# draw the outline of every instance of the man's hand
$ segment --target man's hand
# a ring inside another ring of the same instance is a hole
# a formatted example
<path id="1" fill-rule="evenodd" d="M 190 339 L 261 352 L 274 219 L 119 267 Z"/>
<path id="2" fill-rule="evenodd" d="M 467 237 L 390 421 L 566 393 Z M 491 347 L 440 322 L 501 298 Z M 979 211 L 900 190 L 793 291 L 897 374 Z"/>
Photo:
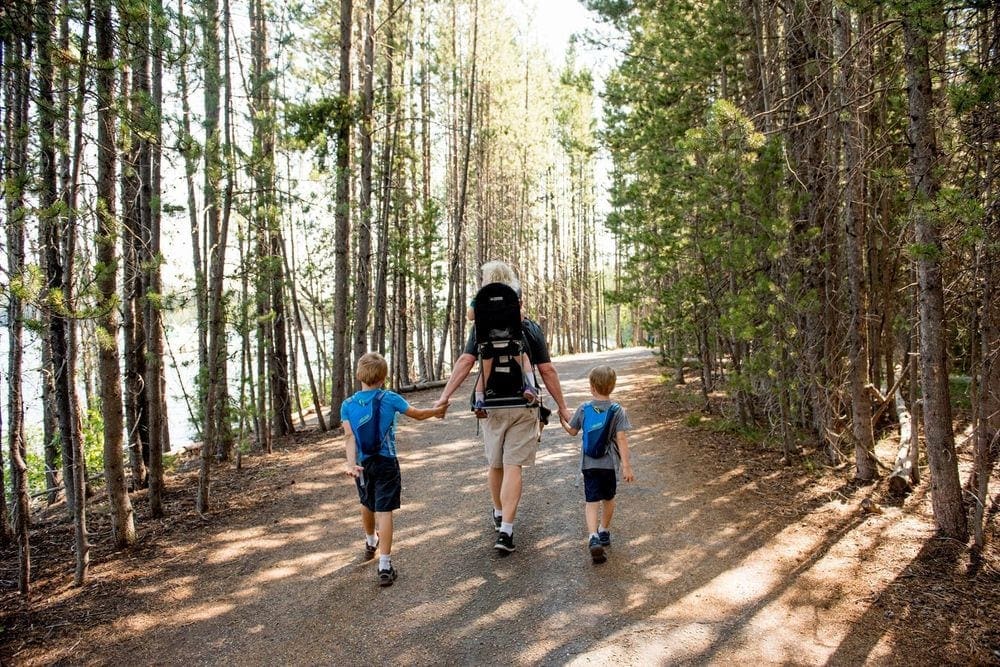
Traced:
<path id="1" fill-rule="evenodd" d="M 445 411 L 450 403 L 450 399 L 442 396 L 434 403 L 433 408 L 437 409 L 444 405 Z M 441 416 L 443 417 L 444 413 L 442 412 Z"/>
<path id="2" fill-rule="evenodd" d="M 566 422 L 564 423 L 569 424 L 573 416 L 568 407 L 561 407 L 558 412 L 561 422 Z"/>
<path id="3" fill-rule="evenodd" d="M 440 419 L 443 419 L 450 404 L 450 402 L 446 399 L 442 404 L 440 400 L 434 404 L 433 410 L 434 410 L 436 414 L 435 416 Z"/>

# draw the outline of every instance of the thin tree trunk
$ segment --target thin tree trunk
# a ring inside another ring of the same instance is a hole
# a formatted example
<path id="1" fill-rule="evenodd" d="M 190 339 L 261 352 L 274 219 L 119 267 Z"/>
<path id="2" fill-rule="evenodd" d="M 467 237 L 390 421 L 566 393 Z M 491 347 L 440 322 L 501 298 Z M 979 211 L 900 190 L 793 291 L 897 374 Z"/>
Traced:
<path id="1" fill-rule="evenodd" d="M 848 329 L 848 348 L 852 422 L 855 448 L 856 480 L 871 481 L 878 476 L 874 455 L 874 439 L 871 404 L 866 386 L 869 378 L 869 361 L 867 335 L 867 294 L 865 281 L 864 250 L 867 211 L 863 159 L 865 148 L 859 105 L 865 92 L 861 87 L 867 84 L 868 78 L 861 70 L 860 59 L 867 45 L 852 42 L 852 18 L 849 10 L 842 9 L 837 12 L 839 50 L 844 59 L 840 77 L 842 118 L 841 127 L 845 163 L 844 216 L 846 231 L 847 276 L 851 317 Z M 865 35 L 866 22 L 863 16 L 859 18 L 859 34 Z"/>
<path id="2" fill-rule="evenodd" d="M 369 315 L 371 289 L 372 223 L 374 217 L 372 211 L 372 170 L 374 125 L 373 121 L 375 52 L 375 0 L 366 0 L 363 22 L 363 51 L 359 63 L 359 77 L 362 83 L 361 98 L 361 113 L 359 130 L 360 150 L 360 172 L 359 219 L 355 231 L 357 250 L 353 255 L 356 261 L 354 275 L 354 319 L 353 366 L 368 349 Z M 373 332 L 371 350 L 377 350 L 380 344 L 377 337 L 377 332 Z M 375 309 L 376 320 L 380 315 L 376 304 Z M 381 206 L 385 207 L 387 203 L 383 201 Z"/>
<path id="3" fill-rule="evenodd" d="M 330 420 L 332 429 L 340 426 L 340 407 L 345 397 L 346 381 L 350 359 L 347 348 L 348 282 L 349 270 L 348 251 L 350 232 L 350 160 L 351 122 L 345 108 L 338 119 L 337 144 L 337 164 L 335 234 L 334 248 L 335 268 L 333 366 Z M 351 36 L 353 5 L 352 0 L 340 0 L 340 30 L 339 97 L 345 105 L 351 94 Z"/>
<path id="4" fill-rule="evenodd" d="M 95 239 L 101 314 L 98 320 L 100 394 L 103 418 L 104 454 L 104 470 L 112 523 L 112 538 L 116 547 L 123 548 L 134 543 L 136 539 L 133 509 L 126 489 L 123 458 L 124 431 L 122 400 L 122 381 L 118 358 L 118 318 L 117 314 L 116 247 L 118 222 L 115 211 L 115 127 L 114 52 L 113 48 L 114 36 L 110 0 L 98 0 L 96 17 L 96 47 L 99 71 L 97 75 L 99 116 L 98 125 L 98 225 Z M 77 585 L 82 585 L 86 572 L 86 562 L 81 568 L 78 560 Z M 78 507 L 82 509 L 84 495 L 80 489 Z M 78 464 L 82 471 L 83 459 L 81 454 Z"/>
<path id="5" fill-rule="evenodd" d="M 31 18 L 22 4 L 11 20 L 20 30 L 4 36 L 5 70 L 5 173 L 7 213 L 7 237 L 8 277 L 25 280 L 25 234 L 26 212 L 24 194 L 29 181 L 28 162 L 29 85 L 32 51 Z M 15 290 L 10 290 L 8 298 L 7 320 L 9 329 L 8 374 L 8 441 L 14 521 L 12 531 L 5 525 L 3 535 L 12 534 L 18 548 L 18 589 L 24 597 L 30 593 L 30 576 L 29 507 L 23 396 L 22 388 L 24 308 L 23 297 Z"/>
<path id="6" fill-rule="evenodd" d="M 945 25 L 939 4 L 926 4 L 904 11 L 905 57 L 909 103 L 910 182 L 913 199 L 910 214 L 914 226 L 916 245 L 919 250 L 916 261 L 920 304 L 920 361 L 925 435 L 932 482 L 932 505 L 936 523 L 943 535 L 962 541 L 967 538 L 968 531 L 957 467 L 950 400 L 945 314 L 941 262 L 943 250 L 934 210 L 939 187 L 936 173 L 939 157 L 932 116 L 934 105 L 929 56 L 932 39 Z"/>
<path id="7" fill-rule="evenodd" d="M 470 58 L 471 62 L 471 71 L 469 80 L 463 146 L 462 169 L 458 192 L 458 198 L 453 235 L 452 255 L 450 261 L 449 279 L 450 283 L 445 308 L 445 322 L 442 330 L 446 333 L 452 328 L 454 312 L 463 297 L 460 286 L 463 282 L 460 269 L 464 246 L 463 238 L 467 199 L 469 166 L 470 162 L 474 104 L 476 87 L 478 26 L 478 0 L 475 0 L 473 12 L 473 32 Z M 460 323 L 456 322 L 455 331 L 452 332 L 452 343 L 453 351 L 459 350 L 464 343 L 457 334 Z M 442 344 L 442 355 L 446 346 Z M 439 358 L 439 368 L 442 362 Z M 456 352 L 453 358 L 458 356 Z"/>
<path id="8" fill-rule="evenodd" d="M 182 132 L 179 141 L 184 163 L 192 254 L 198 335 L 198 363 L 197 398 L 198 414 L 203 417 L 206 409 L 208 366 L 208 330 L 207 273 L 202 252 L 202 233 L 196 196 L 194 177 L 198 169 L 197 158 L 199 148 L 192 133 L 190 100 L 187 73 L 187 61 L 190 48 L 187 38 L 188 19 L 184 16 L 184 0 L 178 0 L 178 26 L 180 55 L 178 65 L 178 81 L 182 110 Z M 203 438 L 205 432 L 199 428 Z"/>
<path id="9" fill-rule="evenodd" d="M 161 207 L 162 79 L 162 64 L 164 40 L 162 0 L 151 0 L 152 31 L 151 36 L 151 127 L 153 139 L 151 143 L 150 169 L 151 202 L 149 236 L 149 257 L 147 276 L 148 291 L 145 295 L 148 354 L 148 363 L 149 461 L 149 498 L 151 517 L 156 518 L 163 517 L 163 452 L 169 450 L 169 440 L 165 384 L 162 312 L 161 255 L 160 241 L 161 233 Z"/>

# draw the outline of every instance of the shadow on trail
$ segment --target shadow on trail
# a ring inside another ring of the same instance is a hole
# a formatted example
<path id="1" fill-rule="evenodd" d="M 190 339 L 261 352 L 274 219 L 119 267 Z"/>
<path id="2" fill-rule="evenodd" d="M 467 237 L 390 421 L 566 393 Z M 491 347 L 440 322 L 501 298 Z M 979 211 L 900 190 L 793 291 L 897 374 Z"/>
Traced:
<path id="1" fill-rule="evenodd" d="M 459 393 L 446 422 L 401 422 L 398 436 L 403 479 L 403 507 L 396 515 L 393 560 L 401 576 L 390 589 L 375 586 L 375 563 L 363 563 L 356 491 L 341 472 L 344 446 L 339 438 L 323 439 L 292 463 L 258 462 L 243 476 L 230 476 L 226 481 L 262 500 L 226 508 L 231 520 L 191 530 L 189 541 L 159 545 L 129 571 L 136 580 L 121 603 L 133 613 L 98 616 L 106 627 L 83 638 L 89 661 L 127 658 L 128 662 L 238 664 L 327 664 L 362 663 L 404 665 L 455 663 L 562 664 L 576 660 L 633 664 L 712 663 L 756 641 L 771 663 L 862 663 L 876 641 L 803 648 L 802 633 L 819 632 L 830 576 L 858 576 L 865 564 L 841 562 L 830 554 L 862 519 L 824 509 L 831 498 L 814 496 L 809 478 L 757 476 L 717 450 L 734 444 L 683 427 L 684 409 L 676 405 L 657 415 L 648 400 L 657 385 L 655 361 L 647 351 L 632 350 L 555 360 L 571 407 L 588 398 L 586 372 L 600 359 L 612 359 L 621 377 L 615 396 L 629 410 L 635 429 L 629 435 L 638 482 L 621 486 L 609 562 L 593 567 L 586 551 L 577 441 L 565 435 L 555 420 L 544 432 L 535 467 L 525 468 L 524 493 L 515 528 L 516 553 L 503 558 L 495 554 L 482 448 L 473 417 L 463 411 Z M 833 524 L 820 531 L 800 527 L 804 518 L 830 511 Z M 420 407 L 429 405 L 437 394 L 424 392 L 406 397 Z M 794 632 L 762 637 L 761 632 L 794 624 Z M 261 504 L 267 504 L 275 520 L 261 522 Z M 800 625 L 805 615 L 818 627 Z"/>

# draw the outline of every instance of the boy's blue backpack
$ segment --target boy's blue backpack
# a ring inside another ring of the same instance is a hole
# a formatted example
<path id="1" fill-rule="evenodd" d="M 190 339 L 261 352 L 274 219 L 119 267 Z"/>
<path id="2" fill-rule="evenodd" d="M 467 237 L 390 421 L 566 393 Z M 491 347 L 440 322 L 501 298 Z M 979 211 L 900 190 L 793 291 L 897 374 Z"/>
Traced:
<path id="1" fill-rule="evenodd" d="M 351 425 L 360 451 L 367 456 L 377 454 L 381 449 L 382 444 L 388 432 L 382 433 L 380 427 L 380 411 L 381 401 L 385 392 L 380 390 L 370 402 L 371 409 L 369 413 L 360 417 L 360 423 L 356 424 L 352 421 Z"/>
<path id="2" fill-rule="evenodd" d="M 588 402 L 583 405 L 583 419 L 582 432 L 583 453 L 587 456 L 593 458 L 602 458 L 607 454 L 611 439 L 611 426 L 615 415 L 620 408 L 619 404 L 613 403 L 607 410 L 599 411 L 593 406 L 592 402 Z"/>

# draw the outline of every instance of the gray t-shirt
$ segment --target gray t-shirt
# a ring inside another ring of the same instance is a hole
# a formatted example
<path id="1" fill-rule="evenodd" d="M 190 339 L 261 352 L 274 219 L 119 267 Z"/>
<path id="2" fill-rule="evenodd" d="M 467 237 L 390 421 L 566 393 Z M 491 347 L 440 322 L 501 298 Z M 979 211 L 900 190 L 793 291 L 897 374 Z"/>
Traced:
<path id="1" fill-rule="evenodd" d="M 631 430 L 632 426 L 625 408 L 621 407 L 612 418 L 610 430 L 612 443 L 604 457 L 598 458 L 589 457 L 582 453 L 582 439 L 581 443 L 581 470 L 590 469 L 607 469 L 620 470 L 620 454 L 618 449 L 617 434 L 621 432 Z M 583 422 L 583 404 L 576 409 L 569 425 L 572 428 L 582 432 Z M 590 402 L 598 412 L 603 412 L 611 407 L 613 401 L 605 400 L 594 400 Z"/>

